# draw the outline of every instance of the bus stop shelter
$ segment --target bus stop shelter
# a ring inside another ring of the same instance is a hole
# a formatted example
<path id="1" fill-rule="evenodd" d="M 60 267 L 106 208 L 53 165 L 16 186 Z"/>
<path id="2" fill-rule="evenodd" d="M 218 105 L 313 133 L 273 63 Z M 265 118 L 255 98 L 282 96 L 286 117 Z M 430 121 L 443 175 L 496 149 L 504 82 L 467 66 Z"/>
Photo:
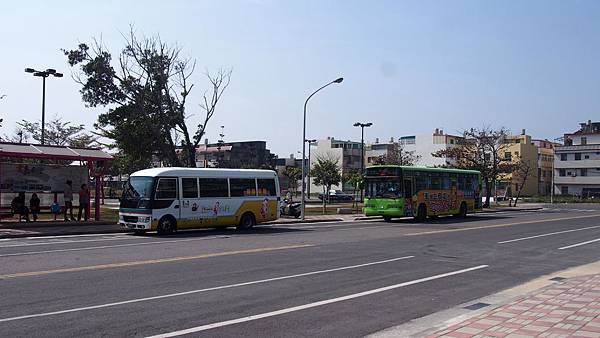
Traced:
<path id="1" fill-rule="evenodd" d="M 19 163 L 19 160 L 28 159 L 71 162 L 78 161 L 86 166 L 88 171 L 88 175 L 87 179 L 94 178 L 95 182 L 95 194 L 94 198 L 95 216 L 95 220 L 100 220 L 100 201 L 102 180 L 105 170 L 113 159 L 111 155 L 97 148 L 77 148 L 65 146 L 54 146 L 35 144 L 18 143 L 0 142 L 0 182 L 6 182 L 9 174 L 3 170 L 3 166 Z M 57 194 L 63 192 L 52 189 L 55 191 L 39 191 L 46 193 L 53 193 L 55 203 Z M 7 188 L 3 183 L 0 187 L 0 202 L 2 199 L 2 190 L 6 192 Z M 13 159 L 10 164 L 6 159 Z M 69 165 L 62 164 L 63 167 L 68 167 Z"/>

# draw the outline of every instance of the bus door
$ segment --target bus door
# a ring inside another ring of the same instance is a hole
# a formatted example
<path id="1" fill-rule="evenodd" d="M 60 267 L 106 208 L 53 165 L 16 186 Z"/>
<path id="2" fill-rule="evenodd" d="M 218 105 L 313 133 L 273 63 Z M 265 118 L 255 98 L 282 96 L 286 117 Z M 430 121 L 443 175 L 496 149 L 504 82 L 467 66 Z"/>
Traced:
<path id="1" fill-rule="evenodd" d="M 404 177 L 403 182 L 404 205 L 404 210 L 405 216 L 413 216 L 414 203 L 413 202 L 414 189 L 413 188 L 414 184 L 413 179 L 412 177 Z"/>
<path id="2" fill-rule="evenodd" d="M 184 227 L 187 226 L 201 225 L 201 219 L 199 207 L 199 196 L 198 179 L 193 177 L 184 177 L 180 178 L 181 190 L 180 216 L 181 222 L 178 223 Z"/>
<path id="3" fill-rule="evenodd" d="M 153 218 L 159 219 L 166 215 L 170 215 L 179 220 L 180 214 L 180 204 L 178 182 L 177 178 L 160 177 L 156 186 L 156 190 L 155 199 L 153 205 Z"/>

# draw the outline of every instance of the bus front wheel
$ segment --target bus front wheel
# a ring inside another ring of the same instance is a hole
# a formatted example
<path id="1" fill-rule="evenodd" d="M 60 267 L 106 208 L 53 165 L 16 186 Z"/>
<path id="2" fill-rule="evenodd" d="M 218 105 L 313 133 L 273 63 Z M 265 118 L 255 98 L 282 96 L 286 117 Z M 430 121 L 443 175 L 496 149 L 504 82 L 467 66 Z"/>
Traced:
<path id="1" fill-rule="evenodd" d="M 235 229 L 242 230 L 251 228 L 257 223 L 253 214 L 249 212 L 248 212 L 244 214 L 243 214 L 238 225 Z"/>
<path id="2" fill-rule="evenodd" d="M 159 235 L 167 235 L 172 234 L 175 230 L 176 225 L 175 221 L 176 222 L 174 218 L 169 216 L 166 216 L 160 219 L 157 229 L 158 236 Z"/>
<path id="3" fill-rule="evenodd" d="M 393 217 L 387 216 L 383 216 L 384 221 L 387 222 L 391 222 L 392 218 Z"/>
<path id="4" fill-rule="evenodd" d="M 425 205 L 424 204 L 420 204 L 422 205 L 419 205 L 416 217 L 415 217 L 417 221 L 423 221 L 426 219 L 427 215 L 427 210 Z"/>

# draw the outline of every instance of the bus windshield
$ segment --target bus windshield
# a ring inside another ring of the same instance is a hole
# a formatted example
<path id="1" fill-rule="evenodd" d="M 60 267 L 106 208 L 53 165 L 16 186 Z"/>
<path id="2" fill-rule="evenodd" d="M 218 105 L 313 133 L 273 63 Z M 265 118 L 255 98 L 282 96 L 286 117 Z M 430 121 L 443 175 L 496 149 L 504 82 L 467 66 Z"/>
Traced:
<path id="1" fill-rule="evenodd" d="M 378 197 L 389 198 L 397 198 L 402 197 L 401 192 L 401 188 L 400 179 L 396 177 L 397 178 L 367 178 L 365 188 L 365 193 L 368 198 L 374 198 Z"/>
<path id="2" fill-rule="evenodd" d="M 123 194 L 123 199 L 134 200 L 146 199 L 150 199 L 152 195 L 153 189 L 153 184 L 154 178 L 150 177 L 145 177 L 138 176 L 134 177 L 130 177 L 125 186 Z"/>

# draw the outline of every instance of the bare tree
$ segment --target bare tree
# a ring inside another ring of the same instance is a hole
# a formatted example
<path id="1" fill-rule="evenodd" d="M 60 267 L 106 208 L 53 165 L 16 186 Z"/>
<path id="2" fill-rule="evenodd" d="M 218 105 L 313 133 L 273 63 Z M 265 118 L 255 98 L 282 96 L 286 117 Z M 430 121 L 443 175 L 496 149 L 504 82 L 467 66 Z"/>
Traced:
<path id="1" fill-rule="evenodd" d="M 480 171 L 485 186 L 486 196 L 484 207 L 489 207 L 492 187 L 497 178 L 508 169 L 504 166 L 509 162 L 501 155 L 508 146 L 505 141 L 508 134 L 508 129 L 502 128 L 494 130 L 489 127 L 484 127 L 480 129 L 473 128 L 463 132 L 464 141 L 454 147 L 440 150 L 431 155 L 438 157 L 445 157 L 453 160 L 453 167 L 464 169 L 470 169 Z"/>
<path id="2" fill-rule="evenodd" d="M 530 161 L 519 160 L 519 161 L 511 165 L 510 167 L 512 174 L 513 179 L 517 181 L 518 188 L 517 191 L 517 195 L 513 205 L 515 208 L 529 176 L 531 176 L 533 167 Z M 510 201 L 509 204 L 510 207 Z"/>
<path id="3" fill-rule="evenodd" d="M 85 44 L 80 44 L 76 50 L 63 50 L 71 66 L 80 65 L 80 72 L 75 74 L 74 78 L 82 87 L 81 93 L 85 102 L 92 106 L 107 106 L 116 107 L 99 116 L 96 126 L 102 136 L 114 140 L 117 148 L 132 161 L 146 166 L 154 155 L 171 166 L 186 165 L 192 167 L 196 166 L 196 149 L 205 133 L 209 121 L 214 115 L 217 105 L 230 82 L 232 69 L 221 69 L 215 74 L 205 73 L 212 87 L 203 94 L 203 102 L 200 106 L 203 112 L 202 122 L 194 128 L 188 128 L 187 121 L 190 116 L 187 110 L 187 102 L 194 85 L 189 81 L 196 68 L 196 61 L 181 55 L 181 47 L 166 44 L 159 36 L 138 38 L 132 28 L 125 38 L 125 46 L 119 55 L 117 64 L 113 66 L 112 57 L 101 42 L 95 39 L 91 49 Z"/>
<path id="4" fill-rule="evenodd" d="M 408 166 L 412 166 L 416 165 L 421 158 L 421 156 L 415 154 L 415 151 L 406 151 L 403 144 L 399 143 L 394 143 L 391 150 L 386 154 L 382 155 L 375 159 L 374 164 L 381 165 L 393 165 Z"/>

